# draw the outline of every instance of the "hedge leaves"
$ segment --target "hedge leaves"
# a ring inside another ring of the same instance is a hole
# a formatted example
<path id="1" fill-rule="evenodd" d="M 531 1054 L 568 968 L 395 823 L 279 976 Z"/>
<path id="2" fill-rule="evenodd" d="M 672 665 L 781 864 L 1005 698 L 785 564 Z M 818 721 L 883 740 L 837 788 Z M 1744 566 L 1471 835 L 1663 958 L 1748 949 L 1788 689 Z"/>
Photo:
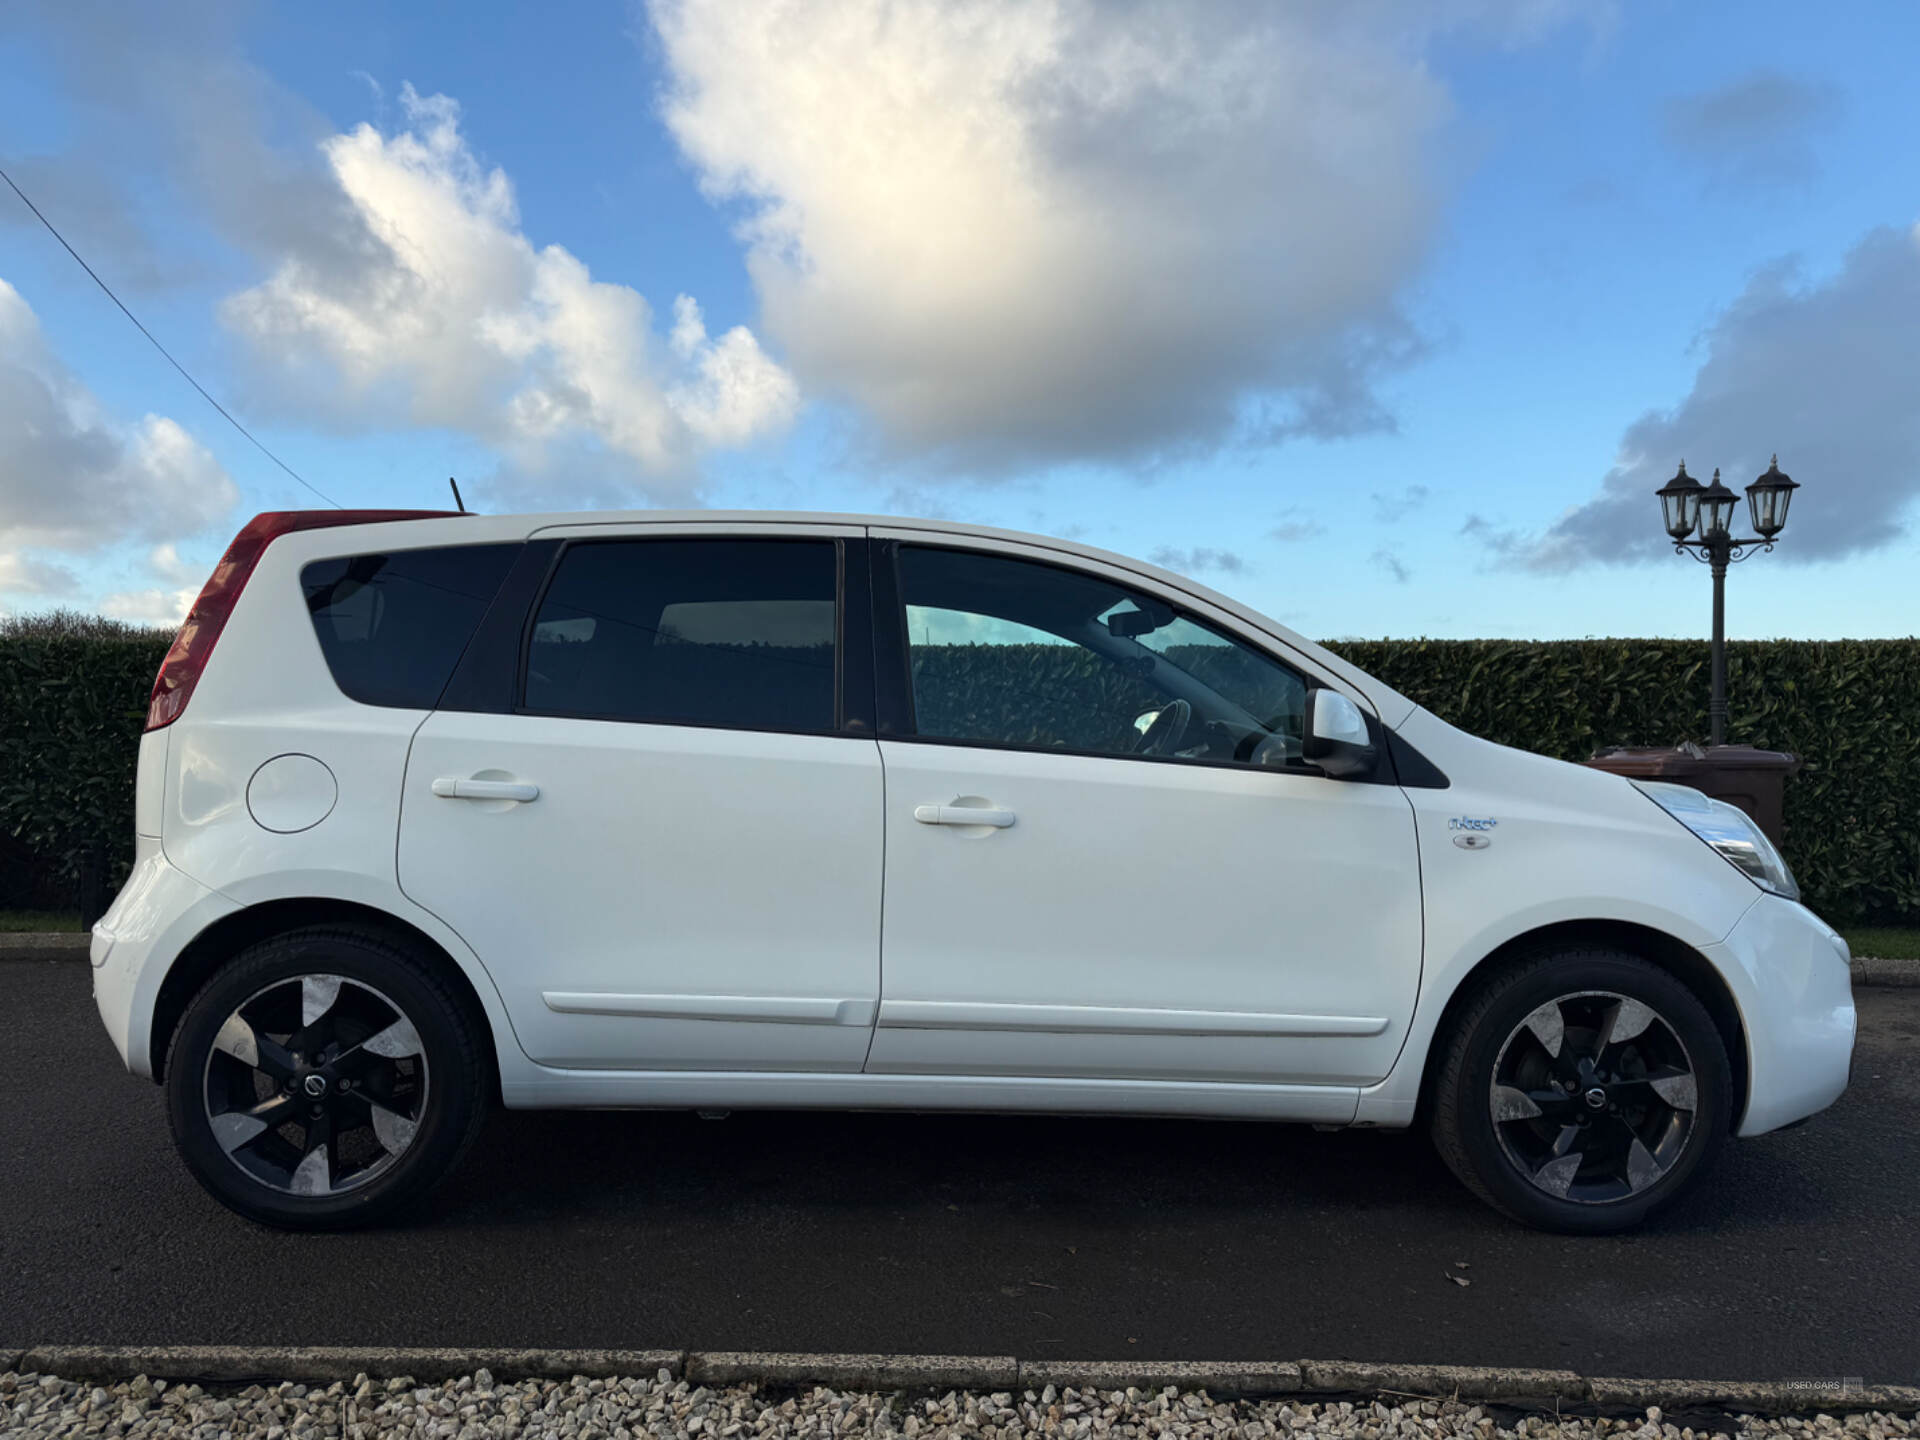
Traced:
<path id="1" fill-rule="evenodd" d="M 1920 921 L 1920 640 L 1734 643 L 1729 646 L 1730 739 L 1800 754 L 1808 765 L 1786 788 L 1786 851 L 1811 905 L 1832 921 Z M 0 826 L 73 877 L 89 852 L 106 858 L 117 884 L 130 858 L 134 772 L 145 704 L 169 635 L 70 616 L 0 626 Z M 1567 642 L 1345 640 L 1330 647 L 1448 721 L 1492 740 L 1576 761 L 1609 744 L 1669 744 L 1706 736 L 1708 651 L 1704 642 L 1609 640 Z M 1036 646 L 1030 695 L 1036 702 L 1059 682 L 1076 695 L 1110 681 L 1073 669 L 1077 652 L 1069 647 Z M 1000 721 L 984 715 L 947 718 L 990 727 Z"/>
<path id="2" fill-rule="evenodd" d="M 1807 766 L 1786 785 L 1784 850 L 1810 906 L 1833 922 L 1920 920 L 1920 640 L 1736 642 L 1728 645 L 1729 740 L 1803 756 Z M 1610 639 L 1569 642 L 1427 641 L 1340 642 L 1329 647 L 1455 725 L 1489 739 L 1570 760 L 1584 759 L 1609 744 L 1666 744 L 1707 739 L 1710 653 L 1705 642 Z"/>
<path id="3" fill-rule="evenodd" d="M 76 880 L 83 860 L 90 854 L 107 863 L 109 883 L 117 886 L 131 863 L 134 783 L 138 745 L 153 680 L 173 635 L 70 614 L 11 621 L 0 627 L 0 828 L 24 843 L 65 879 Z"/>

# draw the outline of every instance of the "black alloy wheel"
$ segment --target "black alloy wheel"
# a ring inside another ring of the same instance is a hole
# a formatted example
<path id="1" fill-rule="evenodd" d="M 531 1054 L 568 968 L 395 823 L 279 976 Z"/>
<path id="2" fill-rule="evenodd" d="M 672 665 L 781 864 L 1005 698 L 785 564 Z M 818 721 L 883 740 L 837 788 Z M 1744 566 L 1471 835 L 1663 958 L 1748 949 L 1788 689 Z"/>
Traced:
<path id="1" fill-rule="evenodd" d="M 1433 1043 L 1427 1099 L 1430 1131 L 1443 1160 L 1472 1191 L 1509 1216 L 1537 1228 L 1592 1235 L 1629 1229 L 1681 1194 L 1706 1169 L 1731 1127 L 1735 1088 L 1725 1040 L 1700 998 L 1672 972 L 1642 957 L 1611 948 L 1547 948 L 1515 959 L 1485 977 L 1461 999 Z"/>
<path id="2" fill-rule="evenodd" d="M 414 1141 L 429 1096 L 430 1076 L 419 1032 L 392 999 L 373 987 L 337 974 L 310 973 L 274 981 L 244 1001 L 222 1023 L 205 1063 L 204 1103 L 210 1130 L 231 1162 L 259 1183 L 286 1194 L 326 1196 L 366 1185 L 397 1162 Z"/>
<path id="3" fill-rule="evenodd" d="M 1543 1193 L 1580 1204 L 1602 1204 L 1636 1194 L 1658 1182 L 1685 1152 L 1699 1101 L 1692 1059 L 1670 1024 L 1636 998 L 1604 991 L 1583 991 L 1557 997 L 1536 1008 L 1513 1029 L 1497 1058 L 1489 1094 L 1490 1113 L 1504 1154 Z"/>
<path id="4" fill-rule="evenodd" d="M 296 930 L 258 942 L 217 970 L 185 1010 L 168 1051 L 166 1075 L 169 1117 L 178 1149 L 202 1185 L 228 1208 L 264 1224 L 297 1229 L 334 1229 L 373 1223 L 416 1203 L 450 1172 L 474 1140 L 488 1108 L 492 1072 L 484 1017 L 431 958 L 378 931 L 333 927 Z"/>

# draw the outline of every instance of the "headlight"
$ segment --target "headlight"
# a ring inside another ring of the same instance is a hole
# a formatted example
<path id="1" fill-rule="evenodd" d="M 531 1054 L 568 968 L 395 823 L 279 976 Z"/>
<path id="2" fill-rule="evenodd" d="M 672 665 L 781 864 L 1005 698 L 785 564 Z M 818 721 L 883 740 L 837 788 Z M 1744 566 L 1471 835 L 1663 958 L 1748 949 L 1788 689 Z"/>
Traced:
<path id="1" fill-rule="evenodd" d="M 1800 891 L 1784 859 L 1751 817 L 1733 805 L 1709 797 L 1690 787 L 1671 783 L 1637 780 L 1630 782 L 1764 890 L 1798 901 Z"/>

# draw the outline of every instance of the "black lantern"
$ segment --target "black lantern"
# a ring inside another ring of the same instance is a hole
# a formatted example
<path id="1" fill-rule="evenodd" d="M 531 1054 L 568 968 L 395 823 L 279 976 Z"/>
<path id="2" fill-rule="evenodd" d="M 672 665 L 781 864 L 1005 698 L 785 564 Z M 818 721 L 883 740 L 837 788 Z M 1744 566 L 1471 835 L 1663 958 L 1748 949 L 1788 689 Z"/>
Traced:
<path id="1" fill-rule="evenodd" d="M 1705 489 L 1695 478 L 1688 476 L 1683 459 L 1675 476 L 1656 492 L 1660 499 L 1665 527 L 1675 541 L 1684 540 L 1692 533 L 1697 523 L 1701 496 Z"/>
<path id="2" fill-rule="evenodd" d="M 1716 467 L 1711 483 L 1701 493 L 1699 499 L 1701 511 L 1701 535 L 1703 539 L 1721 539 L 1730 535 L 1738 498 L 1734 492 L 1724 485 Z"/>
<path id="3" fill-rule="evenodd" d="M 1793 491 L 1799 488 L 1799 484 L 1779 470 L 1776 454 L 1768 470 L 1746 488 L 1753 528 L 1764 539 L 1771 540 L 1785 525 Z"/>
<path id="4" fill-rule="evenodd" d="M 1687 475 L 1683 461 L 1674 477 L 1658 490 L 1664 525 L 1676 549 L 1712 567 L 1713 605 L 1709 718 L 1710 745 L 1723 745 L 1727 720 L 1724 595 L 1728 566 L 1763 550 L 1771 551 L 1786 522 L 1792 492 L 1800 486 L 1779 470 L 1776 455 L 1769 469 L 1746 489 L 1755 536 L 1737 538 L 1731 533 L 1739 496 L 1723 484 L 1717 468 L 1709 485 L 1704 487 Z M 1698 538 L 1690 538 L 1698 524 Z"/>

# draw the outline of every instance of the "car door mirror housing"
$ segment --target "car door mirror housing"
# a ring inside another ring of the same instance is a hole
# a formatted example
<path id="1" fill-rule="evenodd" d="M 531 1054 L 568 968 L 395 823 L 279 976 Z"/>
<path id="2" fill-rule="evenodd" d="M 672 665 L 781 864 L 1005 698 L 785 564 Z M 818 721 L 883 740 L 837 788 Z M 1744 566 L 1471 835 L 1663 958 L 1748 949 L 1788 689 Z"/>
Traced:
<path id="1" fill-rule="evenodd" d="M 1333 778 L 1356 779 L 1371 774 L 1377 762 L 1377 754 L 1365 716 L 1356 703 L 1343 694 L 1327 688 L 1315 688 L 1308 693 L 1301 754 L 1303 758 Z"/>

